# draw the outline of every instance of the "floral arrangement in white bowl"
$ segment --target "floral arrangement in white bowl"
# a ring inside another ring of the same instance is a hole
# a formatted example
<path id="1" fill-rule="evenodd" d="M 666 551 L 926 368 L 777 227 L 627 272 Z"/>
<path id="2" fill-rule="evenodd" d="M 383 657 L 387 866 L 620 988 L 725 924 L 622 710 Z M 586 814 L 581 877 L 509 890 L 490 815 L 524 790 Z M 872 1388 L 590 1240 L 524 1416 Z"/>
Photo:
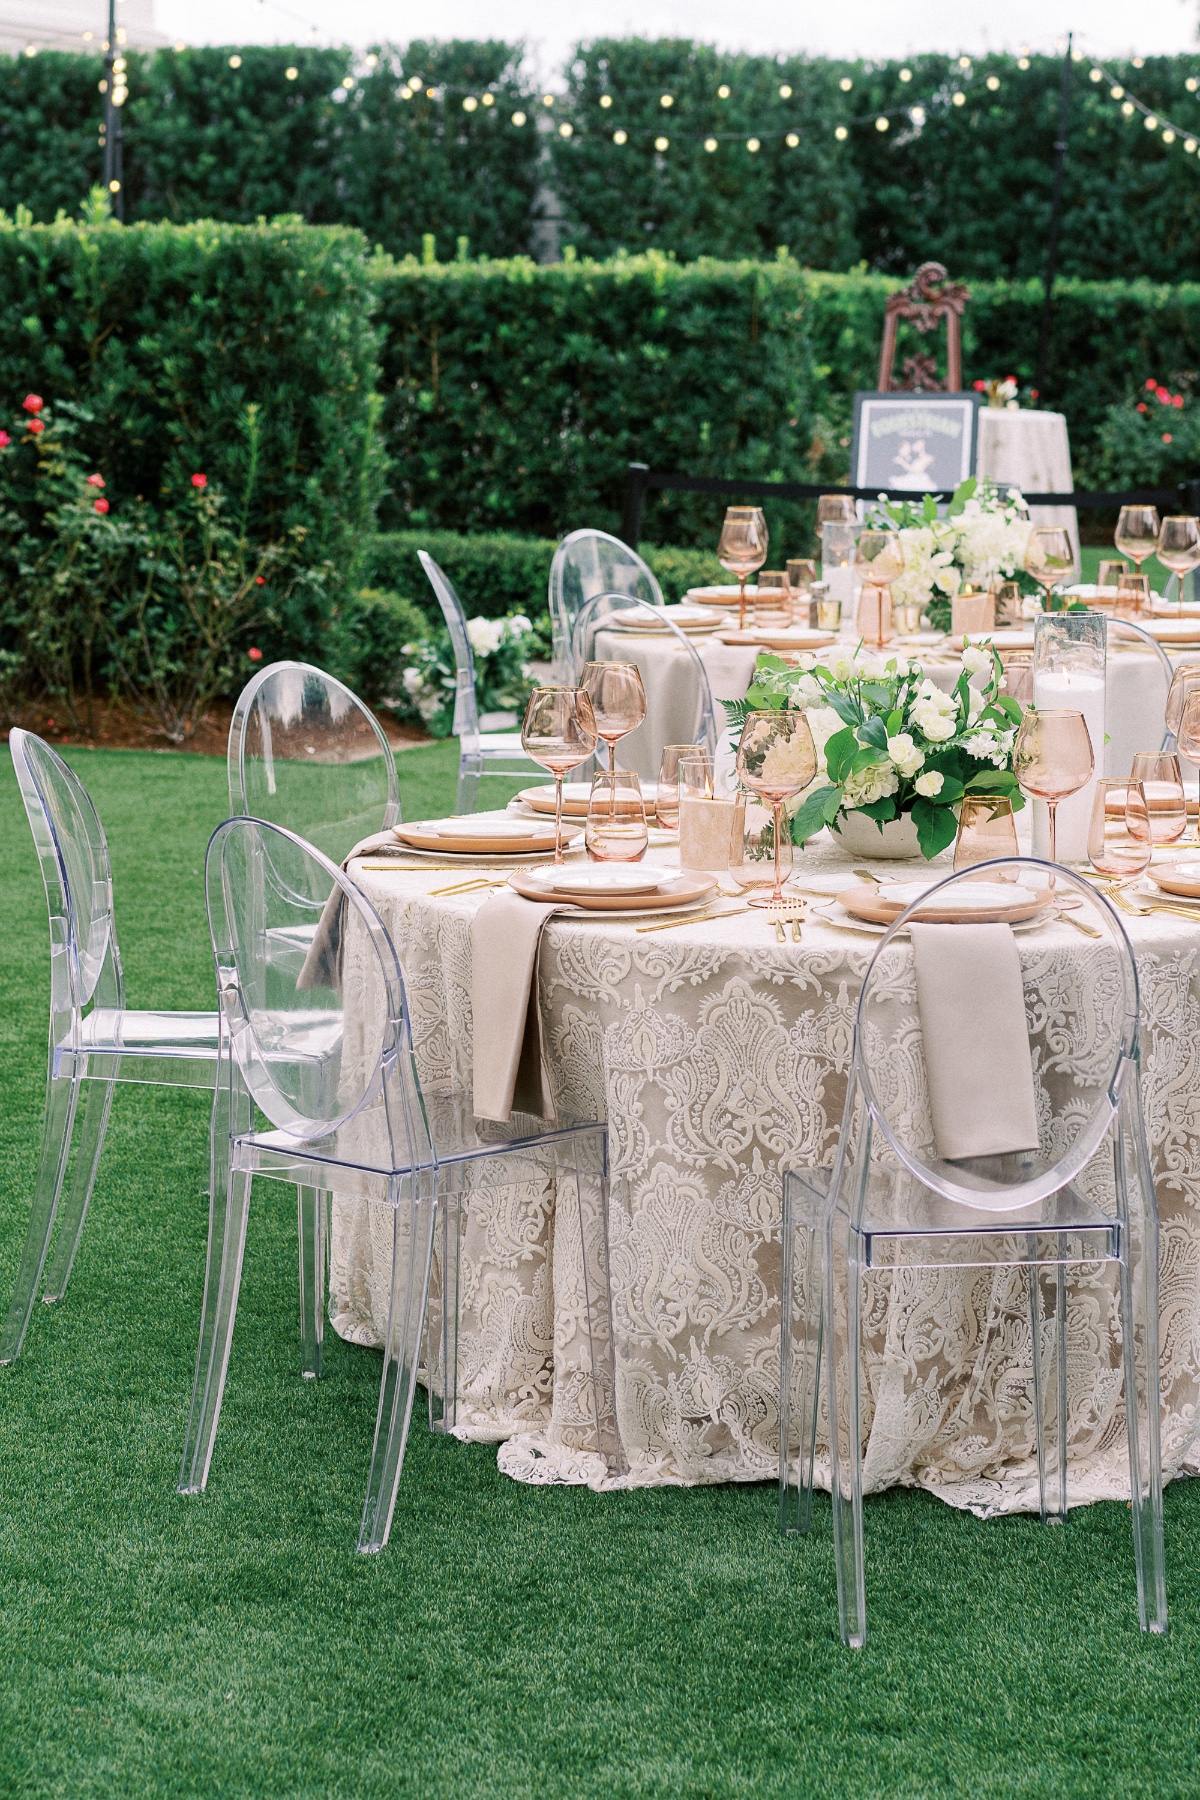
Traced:
<path id="1" fill-rule="evenodd" d="M 948 693 L 925 677 L 919 663 L 862 650 L 836 652 L 826 664 L 808 656 L 797 667 L 772 654 L 759 655 L 753 683 L 744 702 L 726 703 L 735 731 L 748 711 L 777 707 L 804 709 L 817 751 L 819 774 L 800 800 L 792 820 L 792 838 L 799 844 L 827 824 L 837 833 L 849 816 L 871 821 L 882 839 L 886 825 L 909 819 L 922 855 L 930 859 L 954 840 L 957 827 L 956 807 L 967 791 L 1008 796 L 1015 812 L 1024 805 L 1012 767 L 1012 748 L 1024 709 L 1003 692 L 1003 667 L 996 652 L 968 646 L 953 688 Z"/>
<path id="2" fill-rule="evenodd" d="M 965 587 L 984 587 L 996 577 L 1013 577 L 1023 566 L 1031 525 L 1022 495 L 1014 488 L 1004 493 L 972 477 L 960 485 L 942 515 L 932 495 L 920 501 L 882 502 L 872 524 L 897 531 L 906 561 L 903 573 L 890 584 L 894 604 L 918 604 L 937 628 L 949 626 L 949 601 Z"/>

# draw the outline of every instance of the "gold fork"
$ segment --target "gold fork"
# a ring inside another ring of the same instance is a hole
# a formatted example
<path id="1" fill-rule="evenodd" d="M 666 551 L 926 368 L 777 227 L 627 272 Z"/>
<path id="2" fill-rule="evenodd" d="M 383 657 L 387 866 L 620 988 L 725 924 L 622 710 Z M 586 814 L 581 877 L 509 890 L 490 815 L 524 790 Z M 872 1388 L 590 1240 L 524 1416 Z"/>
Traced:
<path id="1" fill-rule="evenodd" d="M 768 905 L 765 911 L 768 922 L 774 925 L 777 942 L 786 942 L 785 926 L 791 924 L 793 941 L 800 941 L 800 921 L 804 918 L 807 904 L 804 900 L 785 900 L 781 903 L 773 903 Z"/>
<path id="2" fill-rule="evenodd" d="M 1142 917 L 1157 912 L 1181 918 L 1200 924 L 1200 907 L 1189 907 L 1182 899 L 1179 903 L 1156 899 L 1146 899 L 1115 890 L 1110 896 L 1117 907 L 1131 916 Z"/>

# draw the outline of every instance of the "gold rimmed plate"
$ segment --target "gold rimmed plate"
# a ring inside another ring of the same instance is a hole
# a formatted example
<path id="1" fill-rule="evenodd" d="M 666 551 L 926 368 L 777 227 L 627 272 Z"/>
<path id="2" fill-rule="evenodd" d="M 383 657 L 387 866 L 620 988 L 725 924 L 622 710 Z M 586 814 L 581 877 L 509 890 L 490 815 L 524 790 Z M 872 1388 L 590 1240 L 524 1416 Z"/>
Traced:
<path id="1" fill-rule="evenodd" d="M 952 897 L 922 905 L 914 918 L 921 923 L 1014 923 L 1033 918 L 1052 901 L 1052 891 L 1012 884 L 978 882 L 978 895 L 968 902 Z M 891 883 L 877 888 L 859 887 L 845 889 L 836 896 L 837 903 L 851 916 L 873 924 L 889 925 L 934 885 L 922 883 Z M 1003 892 L 1009 887 L 1011 897 Z"/>
<path id="2" fill-rule="evenodd" d="M 661 883 L 657 889 L 620 895 L 598 891 L 593 893 L 558 893 L 543 880 L 515 871 L 509 876 L 508 885 L 525 898 L 542 902 L 551 902 L 570 912 L 599 913 L 612 917 L 633 912 L 656 912 L 694 905 L 716 893 L 717 883 L 714 877 L 697 872 L 663 869 Z"/>

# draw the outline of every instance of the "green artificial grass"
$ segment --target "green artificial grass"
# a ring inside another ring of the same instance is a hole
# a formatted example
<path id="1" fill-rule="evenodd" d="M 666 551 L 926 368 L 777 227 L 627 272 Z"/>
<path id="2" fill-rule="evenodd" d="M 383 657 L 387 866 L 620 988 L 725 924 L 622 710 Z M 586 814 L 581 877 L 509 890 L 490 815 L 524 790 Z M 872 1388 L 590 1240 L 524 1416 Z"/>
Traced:
<path id="1" fill-rule="evenodd" d="M 379 1356 L 327 1336 L 324 1379 L 299 1379 L 294 1208 L 275 1183 L 257 1186 L 228 1387 L 207 1495 L 175 1495 L 192 1373 L 205 1248 L 205 1100 L 132 1086 L 119 1092 L 90 1218 L 66 1300 L 36 1312 L 21 1361 L 0 1373 L 0 1794 L 72 1796 L 552 1797 L 1193 1795 L 1197 1789 L 1200 1489 L 1176 1483 L 1166 1497 L 1171 1634 L 1162 1642 L 1137 1632 L 1128 1509 L 1098 1504 L 1051 1530 L 1024 1516 L 982 1523 L 915 1492 L 893 1492 L 866 1504 L 869 1645 L 853 1655 L 837 1643 L 829 1502 L 820 1496 L 811 1540 L 779 1540 L 769 1484 L 609 1494 L 518 1486 L 497 1474 L 494 1448 L 432 1438 L 416 1415 L 389 1549 L 371 1560 L 354 1553 L 378 1390 Z M 68 757 L 93 794 L 109 835 L 130 1004 L 203 1007 L 213 1002 L 199 880 L 206 837 L 223 813 L 224 765 L 195 756 L 76 751 Z M 6 1305 L 37 1155 L 44 1070 L 48 954 L 41 884 L 8 759 L 0 761 L 0 903 L 3 986 L 0 1124 L 0 1292 Z M 452 797 L 453 745 L 400 758 L 407 814 L 445 809 Z"/>

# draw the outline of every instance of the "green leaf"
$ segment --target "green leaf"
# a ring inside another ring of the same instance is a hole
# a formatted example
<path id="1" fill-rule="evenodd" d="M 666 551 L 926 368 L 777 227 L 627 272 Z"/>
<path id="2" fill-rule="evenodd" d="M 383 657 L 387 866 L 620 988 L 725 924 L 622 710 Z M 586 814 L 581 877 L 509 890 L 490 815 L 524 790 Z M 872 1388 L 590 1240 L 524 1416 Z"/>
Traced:
<path id="1" fill-rule="evenodd" d="M 1011 771 L 1001 770 L 980 771 L 965 783 L 966 790 L 986 793 L 1009 794 L 1018 787 L 1016 778 Z"/>
<path id="2" fill-rule="evenodd" d="M 835 816 L 841 801 L 841 789 L 827 786 L 814 791 L 807 796 L 791 822 L 791 835 L 794 843 L 801 844 L 820 830 Z M 834 802 L 832 812 L 827 810 L 831 797 Z"/>
<path id="3" fill-rule="evenodd" d="M 954 840 L 958 828 L 952 809 L 948 806 L 939 806 L 923 797 L 914 801 L 911 811 L 921 851 L 926 860 L 930 860 Z"/>
<path id="4" fill-rule="evenodd" d="M 832 735 L 827 741 L 825 747 L 826 768 L 833 782 L 841 782 L 849 771 L 858 751 L 857 740 L 852 729 L 846 729 Z"/>
<path id="5" fill-rule="evenodd" d="M 886 733 L 888 737 L 896 736 L 901 730 L 903 725 L 903 712 L 897 709 L 889 713 L 886 723 Z"/>
<path id="6" fill-rule="evenodd" d="M 972 476 L 963 481 L 955 490 L 947 508 L 947 517 L 954 517 L 958 516 L 963 512 L 966 502 L 975 496 L 978 481 Z"/>
<path id="7" fill-rule="evenodd" d="M 835 690 L 829 692 L 827 696 L 828 702 L 848 726 L 855 727 L 862 721 L 862 709 L 848 696 Z"/>
<path id="8" fill-rule="evenodd" d="M 879 715 L 873 715 L 865 720 L 859 731 L 859 740 L 875 746 L 886 753 L 888 732 L 885 722 Z"/>
<path id="9" fill-rule="evenodd" d="M 855 810 L 875 820 L 880 826 L 896 817 L 896 805 L 893 797 L 889 796 L 877 801 L 861 805 Z"/>

